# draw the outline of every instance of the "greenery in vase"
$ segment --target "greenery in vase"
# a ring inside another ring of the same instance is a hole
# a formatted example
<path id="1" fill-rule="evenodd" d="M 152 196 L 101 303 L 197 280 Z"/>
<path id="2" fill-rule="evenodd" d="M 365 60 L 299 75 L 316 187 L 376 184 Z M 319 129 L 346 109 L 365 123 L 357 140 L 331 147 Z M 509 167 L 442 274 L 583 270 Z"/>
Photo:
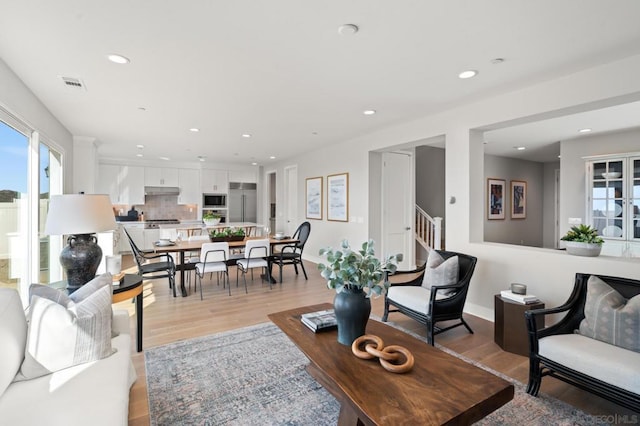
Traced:
<path id="1" fill-rule="evenodd" d="M 397 262 L 402 261 L 403 254 L 391 255 L 381 261 L 375 257 L 374 248 L 374 241 L 370 240 L 362 244 L 361 249 L 356 251 L 352 250 L 347 240 L 343 240 L 340 249 L 324 248 L 319 251 L 319 255 L 327 257 L 327 264 L 319 263 L 318 268 L 321 272 L 322 277 L 326 279 L 328 288 L 335 289 L 338 294 L 346 289 L 359 289 L 366 290 L 368 298 L 372 295 L 378 296 L 386 292 L 389 286 L 387 275 L 397 270 Z"/>
<path id="2" fill-rule="evenodd" d="M 596 244 L 603 244 L 604 240 L 599 236 L 597 230 L 588 225 L 580 224 L 582 225 L 573 226 L 561 240 L 565 241 L 580 242 Z"/>
<path id="3" fill-rule="evenodd" d="M 224 238 L 234 236 L 240 236 L 244 237 L 245 233 L 244 229 L 240 228 L 224 228 L 220 229 L 215 229 L 211 230 L 209 234 L 211 238 Z"/>
<path id="4" fill-rule="evenodd" d="M 213 220 L 220 219 L 221 217 L 221 215 L 217 213 L 209 212 L 205 212 L 203 215 L 203 219 L 206 220 Z"/>

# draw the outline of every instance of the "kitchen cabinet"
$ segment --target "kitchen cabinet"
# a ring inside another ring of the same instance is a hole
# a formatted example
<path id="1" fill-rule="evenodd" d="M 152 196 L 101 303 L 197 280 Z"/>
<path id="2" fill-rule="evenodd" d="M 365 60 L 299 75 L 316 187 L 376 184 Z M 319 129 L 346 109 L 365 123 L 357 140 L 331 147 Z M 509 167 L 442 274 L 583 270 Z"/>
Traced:
<path id="1" fill-rule="evenodd" d="M 180 194 L 178 197 L 178 204 L 200 204 L 202 201 L 202 195 L 200 181 L 200 172 L 196 169 L 179 169 L 179 180 Z"/>
<path id="2" fill-rule="evenodd" d="M 143 229 L 143 237 L 144 241 L 143 246 L 143 250 L 152 250 L 155 248 L 153 243 L 159 240 L 160 230 L 158 229 Z"/>
<path id="3" fill-rule="evenodd" d="M 226 194 L 228 191 L 228 172 L 224 170 L 203 169 L 201 172 L 201 180 L 202 184 L 201 187 L 202 193 L 222 193 Z"/>
<path id="4" fill-rule="evenodd" d="M 132 252 L 131 247 L 127 236 L 124 231 L 124 227 L 131 237 L 138 248 L 142 248 L 145 243 L 144 233 L 145 231 L 143 223 L 121 223 L 120 226 L 121 234 L 118 246 L 119 252 Z"/>
<path id="5" fill-rule="evenodd" d="M 146 167 L 145 167 L 144 170 L 144 186 L 156 186 L 179 187 L 179 169 L 175 168 Z"/>
<path id="6" fill-rule="evenodd" d="M 144 168 L 136 166 L 101 164 L 98 167 L 98 177 L 96 185 L 96 193 L 109 194 L 112 204 L 133 205 L 140 204 L 144 204 L 144 188 L 143 184 L 144 176 Z"/>
<path id="7" fill-rule="evenodd" d="M 257 174 L 255 170 L 229 170 L 229 182 L 257 183 Z"/>

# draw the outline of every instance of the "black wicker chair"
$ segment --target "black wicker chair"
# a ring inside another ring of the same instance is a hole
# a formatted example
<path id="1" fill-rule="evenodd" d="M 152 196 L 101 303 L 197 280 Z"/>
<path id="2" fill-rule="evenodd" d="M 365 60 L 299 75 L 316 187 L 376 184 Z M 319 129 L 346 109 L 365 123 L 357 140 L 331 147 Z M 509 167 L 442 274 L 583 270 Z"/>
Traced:
<path id="1" fill-rule="evenodd" d="M 175 275 L 176 267 L 172 257 L 168 253 L 160 254 L 156 254 L 152 251 L 143 250 L 139 249 L 132 238 L 127 231 L 125 227 L 122 227 L 129 241 L 132 251 L 132 253 L 138 267 L 138 272 L 143 278 L 152 279 L 168 278 L 170 287 L 173 291 L 173 296 L 176 297 Z M 155 260 L 152 262 L 147 262 L 151 260 Z"/>
<path id="2" fill-rule="evenodd" d="M 298 270 L 297 265 L 300 265 L 304 274 L 306 281 L 308 278 L 302 259 L 303 250 L 310 233 L 311 224 L 305 220 L 297 229 L 292 237 L 294 239 L 298 240 L 298 243 L 283 246 L 280 252 L 272 255 L 270 259 L 272 264 L 275 264 L 279 266 L 279 280 L 282 284 L 282 268 L 286 265 L 293 265 L 295 269 L 295 273 L 298 274 Z"/>
<path id="3" fill-rule="evenodd" d="M 584 309 L 587 292 L 587 283 L 592 274 L 576 273 L 574 287 L 568 300 L 561 306 L 554 308 L 525 311 L 525 315 L 530 345 L 530 368 L 527 392 L 534 396 L 538 394 L 543 376 L 551 376 L 628 408 L 640 412 L 640 395 L 634 393 L 594 378 L 575 370 L 571 365 L 563 365 L 539 354 L 539 341 L 545 337 L 561 335 L 573 335 L 585 317 Z M 640 281 L 616 277 L 595 275 L 627 299 L 640 294 Z M 561 320 L 551 326 L 537 330 L 537 324 L 540 318 L 553 314 L 564 314 Z"/>
<path id="4" fill-rule="evenodd" d="M 463 318 L 463 310 L 466 299 L 471 278 L 473 274 L 477 260 L 475 257 L 455 252 L 436 250 L 445 260 L 453 256 L 458 256 L 459 262 L 459 279 L 456 284 L 445 286 L 433 286 L 429 295 L 428 306 L 424 312 L 415 310 L 401 304 L 385 294 L 383 321 L 387 321 L 389 312 L 400 312 L 425 325 L 427 329 L 427 340 L 429 344 L 434 345 L 434 336 L 443 332 L 462 325 L 473 335 L 473 331 Z M 393 286 L 421 286 L 423 280 L 425 265 L 416 270 L 397 272 L 390 278 Z M 443 328 L 437 327 L 436 323 L 450 320 L 459 320 L 459 322 Z M 449 292 L 449 296 L 443 298 L 438 294 L 438 290 L 444 290 Z M 406 282 L 401 279 L 403 275 L 410 277 Z M 392 305 L 397 309 L 389 309 Z"/>

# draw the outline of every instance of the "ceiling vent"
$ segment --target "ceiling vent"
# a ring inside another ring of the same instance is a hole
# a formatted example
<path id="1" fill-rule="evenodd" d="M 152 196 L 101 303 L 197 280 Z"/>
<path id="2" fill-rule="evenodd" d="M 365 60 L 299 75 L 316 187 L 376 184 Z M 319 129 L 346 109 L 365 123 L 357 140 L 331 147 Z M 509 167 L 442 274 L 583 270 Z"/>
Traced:
<path id="1" fill-rule="evenodd" d="M 66 77 L 61 77 L 61 78 L 63 82 L 67 87 L 84 90 L 86 91 L 86 88 L 83 83 L 82 80 L 76 78 Z"/>

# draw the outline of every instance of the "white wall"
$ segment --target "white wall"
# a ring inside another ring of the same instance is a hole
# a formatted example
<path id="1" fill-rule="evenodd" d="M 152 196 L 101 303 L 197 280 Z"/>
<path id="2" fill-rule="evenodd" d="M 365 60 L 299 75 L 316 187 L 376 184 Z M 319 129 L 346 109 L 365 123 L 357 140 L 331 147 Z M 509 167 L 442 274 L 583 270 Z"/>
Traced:
<path id="1" fill-rule="evenodd" d="M 543 190 L 543 247 L 548 248 L 556 248 L 555 222 L 556 214 L 556 208 L 555 204 L 556 194 L 556 171 L 560 169 L 560 162 L 551 162 L 547 163 L 544 163 Z"/>
<path id="2" fill-rule="evenodd" d="M 457 200 L 455 204 L 446 204 L 446 219 L 449 225 L 446 231 L 447 248 L 477 256 L 478 263 L 468 297 L 467 310 L 493 320 L 493 296 L 513 282 L 521 282 L 528 285 L 530 292 L 539 296 L 549 306 L 555 306 L 565 301 L 573 286 L 573 278 L 576 272 L 589 272 L 637 278 L 640 274 L 640 264 L 635 260 L 608 257 L 588 258 L 571 256 L 562 251 L 482 242 L 484 190 L 482 128 L 506 126 L 510 121 L 524 119 L 533 120 L 640 99 L 640 55 L 525 88 L 383 130 L 275 164 L 279 171 L 287 164 L 298 164 L 300 213 L 304 214 L 304 178 L 312 176 L 325 176 L 333 173 L 350 172 L 350 215 L 363 217 L 363 223 L 341 223 L 313 220 L 311 234 L 304 256 L 317 261 L 318 248 L 335 244 L 345 237 L 356 243 L 367 239 L 369 216 L 368 207 L 369 179 L 368 152 L 396 145 L 401 145 L 444 134 L 446 138 L 446 177 L 445 200 L 454 195 Z"/>
<path id="3" fill-rule="evenodd" d="M 73 191 L 73 141 L 72 136 L 66 128 L 58 121 L 13 72 L 1 58 L 0 61 L 0 105 L 17 118 L 38 131 L 56 144 L 63 154 L 65 193 Z"/>

